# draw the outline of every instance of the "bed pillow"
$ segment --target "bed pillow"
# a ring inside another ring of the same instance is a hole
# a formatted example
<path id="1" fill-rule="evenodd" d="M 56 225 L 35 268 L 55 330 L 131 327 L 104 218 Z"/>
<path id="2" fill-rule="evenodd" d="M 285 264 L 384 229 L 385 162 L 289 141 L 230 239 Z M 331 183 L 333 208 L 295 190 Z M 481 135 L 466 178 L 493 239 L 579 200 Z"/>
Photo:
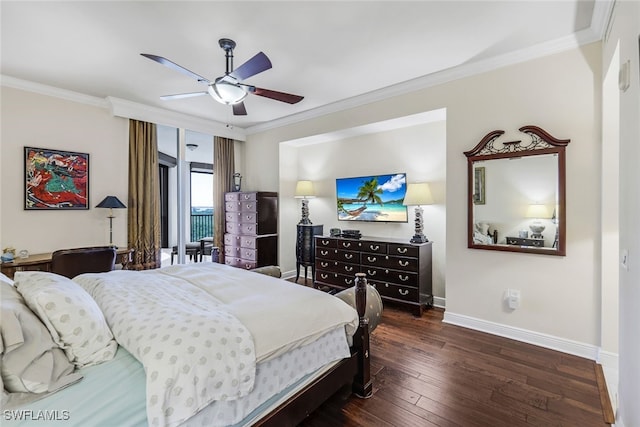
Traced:
<path id="1" fill-rule="evenodd" d="M 36 315 L 29 309 L 21 296 L 13 286 L 0 280 L 0 303 L 1 307 L 0 342 L 1 377 L 3 385 L 3 402 L 5 390 L 11 393 L 42 393 L 55 391 L 80 379 L 81 375 L 73 372 L 75 367 L 70 363 L 65 354 L 53 340 L 48 330 Z"/>
<path id="2" fill-rule="evenodd" d="M 13 286 L 13 280 L 9 278 L 9 277 L 2 273 L 0 273 L 0 282 L 4 282 L 12 286 Z"/>
<path id="3" fill-rule="evenodd" d="M 89 294 L 77 284 L 65 277 L 51 273 L 43 272 L 17 272 L 14 277 L 15 285 L 24 298 L 27 304 L 40 318 L 50 332 L 53 339 L 65 352 L 69 360 L 78 367 L 88 366 L 111 360 L 115 354 L 117 345 L 101 311 L 98 306 Z"/>

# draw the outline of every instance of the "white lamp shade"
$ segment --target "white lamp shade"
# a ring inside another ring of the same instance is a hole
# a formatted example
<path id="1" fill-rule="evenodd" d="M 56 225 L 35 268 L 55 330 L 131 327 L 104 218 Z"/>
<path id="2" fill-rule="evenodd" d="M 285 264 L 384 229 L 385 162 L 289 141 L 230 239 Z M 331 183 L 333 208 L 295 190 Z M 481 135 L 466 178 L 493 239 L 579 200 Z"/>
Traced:
<path id="1" fill-rule="evenodd" d="M 528 208 L 526 213 L 526 217 L 530 218 L 545 219 L 550 218 L 549 211 L 545 205 L 541 204 L 531 204 Z"/>
<path id="2" fill-rule="evenodd" d="M 305 180 L 297 181 L 294 198 L 311 198 L 315 197 L 315 195 L 312 181 Z"/>
<path id="3" fill-rule="evenodd" d="M 247 95 L 246 90 L 241 87 L 220 79 L 219 81 L 209 86 L 207 90 L 210 95 L 217 101 L 223 104 L 232 105 L 242 102 Z"/>
<path id="4" fill-rule="evenodd" d="M 416 206 L 433 204 L 433 201 L 430 189 L 428 183 L 409 183 L 407 186 L 407 190 L 403 201 L 403 205 L 410 206 Z"/>

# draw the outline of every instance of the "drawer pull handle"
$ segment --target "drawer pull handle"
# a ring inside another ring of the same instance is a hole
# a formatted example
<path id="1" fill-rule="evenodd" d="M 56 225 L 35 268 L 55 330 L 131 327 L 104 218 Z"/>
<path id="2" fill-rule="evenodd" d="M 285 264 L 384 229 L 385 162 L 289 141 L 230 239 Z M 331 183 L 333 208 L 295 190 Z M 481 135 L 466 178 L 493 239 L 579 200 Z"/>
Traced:
<path id="1" fill-rule="evenodd" d="M 400 295 L 405 296 L 409 294 L 409 291 L 407 290 L 400 289 L 398 290 L 400 294 Z"/>
<path id="2" fill-rule="evenodd" d="M 348 248 L 352 245 L 351 244 L 350 242 L 344 242 L 342 243 L 343 247 Z"/>
<path id="3" fill-rule="evenodd" d="M 329 244 L 329 241 L 327 240 L 323 240 L 321 241 L 322 245 L 326 245 L 325 246 Z"/>
<path id="4" fill-rule="evenodd" d="M 367 270 L 368 275 L 373 276 L 375 276 L 377 272 L 378 271 L 375 271 Z"/>
<path id="5" fill-rule="evenodd" d="M 351 266 L 345 266 L 345 271 L 349 272 L 353 271 L 354 268 Z"/>
<path id="6" fill-rule="evenodd" d="M 245 194 L 244 196 L 245 200 L 249 200 L 250 196 L 251 195 Z"/>
<path id="7" fill-rule="evenodd" d="M 246 218 L 247 220 L 251 220 L 251 215 L 247 215 Z"/>
<path id="8" fill-rule="evenodd" d="M 377 259 L 377 257 L 372 257 L 368 256 L 367 259 L 370 262 L 375 262 Z"/>
<path id="9" fill-rule="evenodd" d="M 328 278 L 328 274 L 321 273 L 321 277 L 322 279 L 326 279 Z"/>
<path id="10" fill-rule="evenodd" d="M 351 259 L 353 258 L 353 254 L 346 254 L 344 255 L 346 259 Z"/>
<path id="11" fill-rule="evenodd" d="M 320 253 L 321 251 L 321 255 L 325 256 L 328 255 L 328 251 L 321 250 Z"/>
<path id="12" fill-rule="evenodd" d="M 401 260 L 398 261 L 400 266 L 405 267 L 409 265 L 409 261 L 404 261 L 404 262 Z"/>
<path id="13" fill-rule="evenodd" d="M 252 207 L 252 205 L 248 203 L 247 205 L 246 203 L 246 208 L 249 209 L 253 208 Z"/>
<path id="14" fill-rule="evenodd" d="M 405 254 L 407 252 L 407 248 L 397 248 L 398 253 L 403 254 Z"/>
<path id="15" fill-rule="evenodd" d="M 252 266 L 251 264 L 245 264 L 245 269 L 249 270 L 253 267 Z"/>
<path id="16" fill-rule="evenodd" d="M 370 245 L 370 249 L 375 251 L 379 250 L 380 246 L 379 248 L 379 245 Z"/>
<path id="17" fill-rule="evenodd" d="M 400 275 L 398 276 L 401 281 L 405 282 L 409 280 L 409 276 L 408 275 L 406 276 L 402 276 Z"/>
<path id="18" fill-rule="evenodd" d="M 389 284 L 387 283 L 383 284 L 385 285 L 385 288 L 389 288 Z"/>
<path id="19" fill-rule="evenodd" d="M 329 263 L 327 262 L 321 262 L 321 264 L 320 262 L 321 266 L 326 268 L 327 266 L 328 268 Z"/>
<path id="20" fill-rule="evenodd" d="M 353 284 L 353 280 L 351 279 L 345 279 L 345 284 L 349 285 Z"/>

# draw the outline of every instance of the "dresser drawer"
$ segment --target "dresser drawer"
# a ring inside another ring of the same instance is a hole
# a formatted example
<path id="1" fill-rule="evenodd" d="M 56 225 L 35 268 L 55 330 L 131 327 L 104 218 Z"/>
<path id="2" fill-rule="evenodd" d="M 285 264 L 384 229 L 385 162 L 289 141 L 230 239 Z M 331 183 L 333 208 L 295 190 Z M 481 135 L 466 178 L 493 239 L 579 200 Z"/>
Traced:
<path id="1" fill-rule="evenodd" d="M 225 212 L 225 222 L 244 223 L 257 223 L 257 216 L 256 212 Z"/>
<path id="2" fill-rule="evenodd" d="M 418 257 L 419 253 L 419 248 L 415 246 L 403 244 L 396 244 L 390 243 L 388 246 L 388 255 L 398 255 L 412 257 Z"/>
<path id="3" fill-rule="evenodd" d="M 228 246 L 235 246 L 240 247 L 241 245 L 241 238 L 243 237 L 237 234 L 232 234 L 226 233 L 224 236 L 224 243 L 225 247 Z"/>
<path id="4" fill-rule="evenodd" d="M 316 247 L 331 248 L 336 248 L 337 246 L 337 239 L 319 237 L 317 238 L 316 239 Z"/>
<path id="5" fill-rule="evenodd" d="M 229 193 L 225 193 L 225 201 L 256 201 L 258 197 L 256 196 L 258 196 L 257 192 L 227 192 Z"/>
<path id="6" fill-rule="evenodd" d="M 317 259 L 336 260 L 338 259 L 338 251 L 337 249 L 333 249 L 321 247 L 316 247 L 316 250 L 315 255 Z"/>
<path id="7" fill-rule="evenodd" d="M 225 258 L 234 257 L 240 257 L 242 247 L 230 245 L 225 245 L 224 250 Z"/>
<path id="8" fill-rule="evenodd" d="M 356 240 L 346 240 L 342 239 L 342 240 L 337 241 L 337 247 L 340 249 L 344 249 L 351 250 L 355 251 L 360 250 L 360 242 Z"/>
<path id="9" fill-rule="evenodd" d="M 374 267 L 363 266 L 362 272 L 366 274 L 368 279 L 393 283 L 405 286 L 417 287 L 418 282 L 418 277 L 417 273 L 414 273 Z"/>
<path id="10" fill-rule="evenodd" d="M 360 252 L 354 251 L 342 250 L 338 249 L 337 252 L 336 257 L 335 259 L 349 263 L 360 263 Z"/>
<path id="11" fill-rule="evenodd" d="M 243 268 L 249 270 L 253 269 L 258 267 L 257 262 L 253 261 L 244 260 L 244 259 L 237 257 L 226 257 L 225 255 L 225 264 L 228 265 L 235 267 Z"/>
<path id="12" fill-rule="evenodd" d="M 418 265 L 418 259 L 416 258 L 403 257 L 363 253 L 361 256 L 361 263 L 366 266 L 372 266 L 396 269 L 397 270 L 404 270 L 412 272 L 417 271 Z"/>
<path id="13" fill-rule="evenodd" d="M 257 259 L 257 251 L 256 249 L 244 248 L 244 247 L 240 249 L 240 256 L 243 260 L 252 261 L 256 261 Z"/>
<path id="14" fill-rule="evenodd" d="M 340 284 L 339 277 L 338 273 L 329 271 L 321 270 L 316 270 L 315 276 L 315 281 L 320 283 L 331 284 L 335 285 Z"/>
<path id="15" fill-rule="evenodd" d="M 361 241 L 360 243 L 361 252 L 372 253 L 386 254 L 388 247 L 386 243 L 369 241 Z"/>
<path id="16" fill-rule="evenodd" d="M 418 288 L 415 287 L 403 286 L 390 283 L 373 280 L 367 282 L 376 288 L 382 297 L 383 296 L 406 301 L 410 301 L 414 302 L 419 301 Z"/>

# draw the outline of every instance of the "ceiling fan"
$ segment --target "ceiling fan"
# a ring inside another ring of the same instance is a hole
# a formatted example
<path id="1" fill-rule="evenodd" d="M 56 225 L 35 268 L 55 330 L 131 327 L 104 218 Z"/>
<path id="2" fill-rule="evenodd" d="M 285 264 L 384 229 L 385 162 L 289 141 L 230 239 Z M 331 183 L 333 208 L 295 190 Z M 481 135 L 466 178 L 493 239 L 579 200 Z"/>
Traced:
<path id="1" fill-rule="evenodd" d="M 217 78 L 213 82 L 161 56 L 142 53 L 141 55 L 163 65 L 187 75 L 208 86 L 207 91 L 160 96 L 163 100 L 184 98 L 209 94 L 212 98 L 221 103 L 232 106 L 234 115 L 246 115 L 247 111 L 243 101 L 249 93 L 291 104 L 299 102 L 305 97 L 297 95 L 260 88 L 241 82 L 252 76 L 272 68 L 271 62 L 264 53 L 260 52 L 234 70 L 233 65 L 233 50 L 237 45 L 232 39 L 224 38 L 219 40 L 220 47 L 225 51 L 226 63 L 225 75 Z"/>

